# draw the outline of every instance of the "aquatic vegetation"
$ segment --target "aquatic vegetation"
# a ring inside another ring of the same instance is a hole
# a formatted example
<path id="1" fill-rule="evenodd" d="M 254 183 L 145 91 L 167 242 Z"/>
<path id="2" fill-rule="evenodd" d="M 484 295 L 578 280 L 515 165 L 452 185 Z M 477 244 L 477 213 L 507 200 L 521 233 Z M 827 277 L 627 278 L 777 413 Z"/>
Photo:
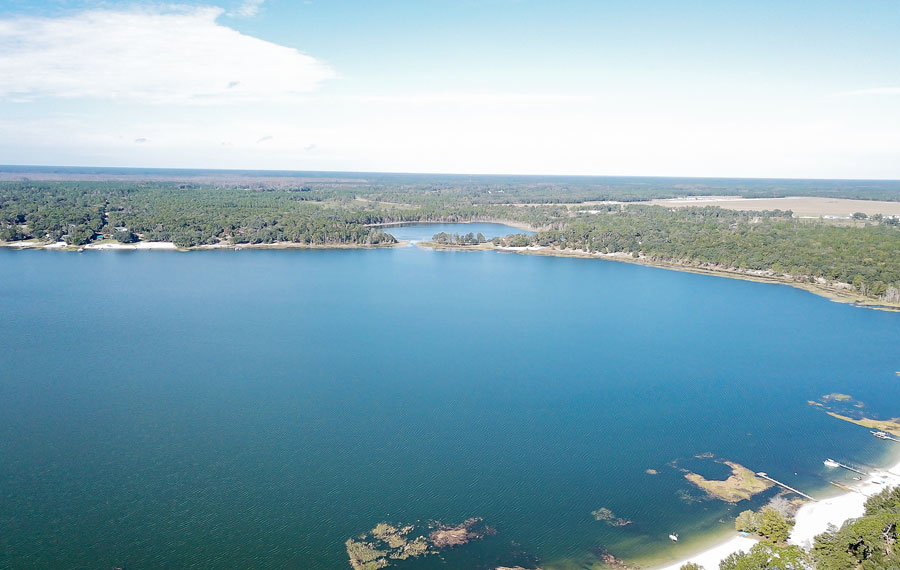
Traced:
<path id="1" fill-rule="evenodd" d="M 633 521 L 616 516 L 613 511 L 605 507 L 601 507 L 600 509 L 595 510 L 591 513 L 597 521 L 606 522 L 608 525 L 617 527 L 626 526 L 632 523 Z"/>
<path id="2" fill-rule="evenodd" d="M 465 544 L 472 540 L 480 539 L 489 534 L 494 534 L 497 532 L 490 527 L 484 526 L 482 518 L 471 518 L 458 525 L 453 527 L 442 525 L 436 530 L 429 535 L 429 540 L 435 547 L 440 548 L 451 546 L 456 546 Z"/>
<path id="3" fill-rule="evenodd" d="M 841 420 L 875 430 L 882 431 L 900 437 L 900 417 L 884 420 L 864 416 L 860 409 L 864 407 L 864 403 L 849 396 L 839 399 L 833 398 L 834 394 L 821 397 L 820 401 L 807 401 L 810 405 L 823 409 L 828 415 Z M 840 402 L 840 406 L 834 405 L 833 402 Z"/>
<path id="4" fill-rule="evenodd" d="M 682 501 L 687 504 L 691 504 L 710 499 L 708 496 L 701 496 L 695 495 L 683 489 L 676 490 L 677 497 Z"/>
<path id="5" fill-rule="evenodd" d="M 389 566 L 392 560 L 405 560 L 409 558 L 437 554 L 441 548 L 463 545 L 497 532 L 493 528 L 486 526 L 481 518 L 471 518 L 456 526 L 450 526 L 435 522 L 429 528 L 436 528 L 427 537 L 421 534 L 410 540 L 409 536 L 417 528 L 413 525 L 403 525 L 395 526 L 385 522 L 379 523 L 368 532 L 355 539 L 348 539 L 345 544 L 350 563 L 354 570 L 376 570 Z"/>
<path id="6" fill-rule="evenodd" d="M 890 420 L 878 420 L 870 418 L 864 418 L 856 419 L 828 411 L 828 415 L 845 421 L 876 430 L 887 432 L 896 436 L 900 436 L 900 418 L 894 418 Z"/>
<path id="7" fill-rule="evenodd" d="M 725 480 L 709 480 L 698 474 L 691 472 L 685 473 L 685 478 L 703 490 L 712 497 L 731 503 L 735 503 L 741 500 L 745 500 L 771 487 L 774 483 L 758 477 L 750 470 L 743 466 L 734 462 L 722 461 L 731 468 L 732 474 Z"/>
<path id="8" fill-rule="evenodd" d="M 835 401 L 840 402 L 852 400 L 852 398 L 850 395 L 838 393 L 833 393 L 823 396 L 822 399 L 824 401 Z"/>
<path id="9" fill-rule="evenodd" d="M 592 547 L 591 550 L 603 565 L 614 570 L 629 570 L 629 568 L 637 568 L 635 567 L 631 567 L 627 565 L 621 560 L 617 558 L 612 554 L 608 552 L 605 548 L 599 547 Z"/>
<path id="10" fill-rule="evenodd" d="M 400 560 L 404 560 L 411 557 L 415 557 L 429 554 L 428 548 L 429 546 L 425 538 L 420 536 L 413 540 L 404 543 L 398 552 L 392 552 L 388 558 Z"/>
<path id="11" fill-rule="evenodd" d="M 345 543 L 351 566 L 356 570 L 375 570 L 386 567 L 388 563 L 384 557 L 387 553 L 376 548 L 370 543 L 362 541 L 356 541 L 352 539 L 348 539 Z"/>
<path id="12" fill-rule="evenodd" d="M 399 529 L 387 523 L 379 523 L 376 527 L 372 529 L 371 533 L 374 537 L 388 543 L 391 549 L 404 548 L 408 543 L 406 536 L 414 527 L 410 525 L 405 526 Z"/>

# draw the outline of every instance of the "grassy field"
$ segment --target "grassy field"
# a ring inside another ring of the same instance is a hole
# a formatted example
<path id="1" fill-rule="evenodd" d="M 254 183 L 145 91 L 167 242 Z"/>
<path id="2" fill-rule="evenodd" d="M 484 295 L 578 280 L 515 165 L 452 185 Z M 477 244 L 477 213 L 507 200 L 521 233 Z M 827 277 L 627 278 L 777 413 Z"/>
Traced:
<path id="1" fill-rule="evenodd" d="M 868 215 L 881 214 L 885 216 L 900 216 L 900 202 L 817 197 L 753 198 L 739 198 L 724 196 L 698 196 L 684 198 L 651 200 L 652 204 L 671 207 L 716 206 L 727 209 L 756 211 L 780 209 L 793 211 L 795 217 L 816 217 L 833 216 L 848 217 L 857 212 L 861 212 Z"/>

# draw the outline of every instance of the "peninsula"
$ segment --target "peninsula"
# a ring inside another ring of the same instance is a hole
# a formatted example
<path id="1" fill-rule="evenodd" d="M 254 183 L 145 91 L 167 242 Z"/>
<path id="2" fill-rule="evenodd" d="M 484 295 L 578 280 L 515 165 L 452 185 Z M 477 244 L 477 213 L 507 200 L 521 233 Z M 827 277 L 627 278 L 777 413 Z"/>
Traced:
<path id="1" fill-rule="evenodd" d="M 322 248 L 367 248 L 399 245 L 389 228 L 398 224 L 421 222 L 501 222 L 535 232 L 505 236 L 439 236 L 424 245 L 437 248 L 492 249 L 542 255 L 592 257 L 737 278 L 787 284 L 836 300 L 887 309 L 900 309 L 900 217 L 896 200 L 900 197 L 900 184 L 886 182 L 863 185 L 847 181 L 788 181 L 588 178 L 474 177 L 342 174 L 331 177 L 317 176 L 269 177 L 196 175 L 177 180 L 149 175 L 102 178 L 36 172 L 0 178 L 0 245 L 17 248 L 97 249 Z M 839 214 L 859 205 L 865 198 L 870 213 Z M 794 195 L 803 197 L 804 217 L 798 217 L 788 208 L 799 203 Z M 702 198 L 712 193 L 729 197 L 715 202 Z M 810 216 L 809 211 L 822 211 L 819 217 Z M 761 194 L 773 197 L 755 202 Z"/>

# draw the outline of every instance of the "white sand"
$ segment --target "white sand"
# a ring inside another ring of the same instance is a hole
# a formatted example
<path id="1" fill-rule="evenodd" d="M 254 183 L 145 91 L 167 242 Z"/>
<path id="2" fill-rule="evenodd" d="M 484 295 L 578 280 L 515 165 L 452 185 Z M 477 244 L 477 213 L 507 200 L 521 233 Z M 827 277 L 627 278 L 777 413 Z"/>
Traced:
<path id="1" fill-rule="evenodd" d="M 0 242 L 1 246 L 17 249 L 35 249 L 39 248 L 46 249 L 57 249 L 64 248 L 68 245 L 64 241 L 60 241 L 53 243 L 47 244 L 43 242 L 32 239 L 28 240 L 9 242 Z"/>
<path id="2" fill-rule="evenodd" d="M 747 551 L 755 545 L 758 541 L 752 538 L 736 535 L 728 540 L 702 552 L 692 556 L 677 563 L 663 567 L 661 570 L 678 570 L 684 563 L 693 562 L 698 564 L 707 570 L 716 570 L 719 566 L 719 562 L 734 552 L 743 551 Z"/>
<path id="3" fill-rule="evenodd" d="M 789 539 L 790 543 L 809 548 L 815 536 L 825 531 L 828 525 L 832 524 L 839 527 L 844 521 L 862 516 L 864 512 L 864 504 L 867 498 L 880 492 L 886 488 L 900 485 L 900 463 L 885 471 L 874 471 L 862 481 L 852 486 L 855 492 L 850 492 L 816 502 L 803 505 L 797 513 L 795 526 Z"/>
<path id="4" fill-rule="evenodd" d="M 84 246 L 84 249 L 95 250 L 176 250 L 177 246 L 171 242 L 140 242 L 128 244 L 109 242 L 97 244 L 89 244 Z"/>
<path id="5" fill-rule="evenodd" d="M 806 548 L 810 547 L 815 536 L 824 532 L 830 523 L 839 527 L 844 521 L 861 516 L 864 512 L 864 503 L 869 496 L 879 493 L 886 488 L 900 485 L 900 463 L 889 469 L 874 471 L 862 481 L 852 486 L 854 491 L 818 501 L 804 504 L 797 512 L 795 526 L 789 538 L 789 542 Z M 734 552 L 749 550 L 757 541 L 751 537 L 735 536 L 728 540 L 702 552 L 676 563 L 663 567 L 658 570 L 678 570 L 686 562 L 694 562 L 709 570 L 716 570 L 719 566 L 719 562 Z"/>

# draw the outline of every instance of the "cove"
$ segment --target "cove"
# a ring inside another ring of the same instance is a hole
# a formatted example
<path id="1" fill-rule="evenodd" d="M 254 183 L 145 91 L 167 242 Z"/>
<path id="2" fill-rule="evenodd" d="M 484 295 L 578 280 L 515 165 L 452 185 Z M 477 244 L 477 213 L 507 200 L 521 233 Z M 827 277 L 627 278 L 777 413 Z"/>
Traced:
<path id="1" fill-rule="evenodd" d="M 683 477 L 686 468 L 713 479 L 728 476 L 727 466 L 695 457 L 708 453 L 768 474 L 812 494 L 829 492 L 823 458 L 878 465 L 896 451 L 858 426 L 836 420 L 806 404 L 826 393 L 850 393 L 881 418 L 898 416 L 900 315 L 845 306 L 796 289 L 599 260 L 542 257 L 495 252 L 433 251 L 412 246 L 373 250 L 137 252 L 0 251 L 0 458 L 0 567 L 37 568 L 349 568 L 344 542 L 382 523 L 481 518 L 499 533 L 433 557 L 396 562 L 395 568 L 485 568 L 539 564 L 546 569 L 591 566 L 598 548 L 637 562 L 669 558 L 730 526 L 735 513 L 766 502 L 771 492 L 734 505 L 710 499 Z M 399 240 L 424 240 L 439 231 L 509 233 L 519 230 L 465 225 L 392 228 Z M 603 507 L 632 523 L 615 527 L 591 515 Z M 674 530 L 684 539 L 674 546 L 666 537 Z"/>

